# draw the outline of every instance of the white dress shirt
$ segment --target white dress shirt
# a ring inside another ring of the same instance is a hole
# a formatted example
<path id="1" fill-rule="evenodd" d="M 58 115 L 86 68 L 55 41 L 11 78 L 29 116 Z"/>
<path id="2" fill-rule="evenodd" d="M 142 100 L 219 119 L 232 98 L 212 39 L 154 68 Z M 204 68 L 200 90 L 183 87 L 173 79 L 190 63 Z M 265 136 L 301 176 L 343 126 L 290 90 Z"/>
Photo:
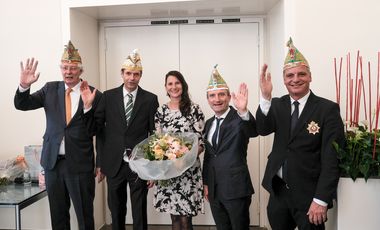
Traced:
<path id="1" fill-rule="evenodd" d="M 128 101 L 129 99 L 130 98 L 126 95 L 131 94 L 133 95 L 133 105 L 135 102 L 138 89 L 138 87 L 133 91 L 132 92 L 128 92 L 125 88 L 124 86 L 123 88 L 123 94 L 124 108 L 125 110 Z"/>

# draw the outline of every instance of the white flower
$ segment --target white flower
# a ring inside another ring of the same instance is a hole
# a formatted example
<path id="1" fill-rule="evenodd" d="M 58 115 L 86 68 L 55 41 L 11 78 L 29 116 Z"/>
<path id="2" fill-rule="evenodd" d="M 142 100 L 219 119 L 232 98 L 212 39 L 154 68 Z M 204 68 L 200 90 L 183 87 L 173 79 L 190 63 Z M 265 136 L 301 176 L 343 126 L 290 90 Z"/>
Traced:
<path id="1" fill-rule="evenodd" d="M 176 155 L 173 153 L 167 153 L 166 155 L 170 161 L 171 160 L 176 159 Z"/>

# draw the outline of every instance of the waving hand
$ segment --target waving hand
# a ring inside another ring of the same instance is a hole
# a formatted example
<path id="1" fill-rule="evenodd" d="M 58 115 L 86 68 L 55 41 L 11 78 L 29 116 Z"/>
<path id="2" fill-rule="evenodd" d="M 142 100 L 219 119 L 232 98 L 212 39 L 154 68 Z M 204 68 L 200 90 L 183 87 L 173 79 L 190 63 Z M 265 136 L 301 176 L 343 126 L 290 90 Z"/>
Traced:
<path id="1" fill-rule="evenodd" d="M 20 83 L 21 87 L 25 88 L 29 88 L 32 84 L 38 80 L 40 73 L 36 73 L 36 70 L 38 65 L 38 61 L 33 58 L 30 59 L 28 58 L 25 64 L 25 68 L 23 62 L 20 62 L 21 71 L 20 78 Z"/>

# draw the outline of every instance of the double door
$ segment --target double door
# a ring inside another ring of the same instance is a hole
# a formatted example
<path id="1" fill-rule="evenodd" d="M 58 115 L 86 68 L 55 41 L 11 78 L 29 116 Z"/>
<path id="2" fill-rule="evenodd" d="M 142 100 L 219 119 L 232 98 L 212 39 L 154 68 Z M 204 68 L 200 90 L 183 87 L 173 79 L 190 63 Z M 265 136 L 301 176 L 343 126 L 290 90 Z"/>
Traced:
<path id="1" fill-rule="evenodd" d="M 245 81 L 249 88 L 249 101 L 248 108 L 254 114 L 258 106 L 259 96 L 258 76 L 259 72 L 259 22 L 248 22 L 244 23 L 187 24 L 167 25 L 135 25 L 118 23 L 114 25 L 106 23 L 103 28 L 104 38 L 101 45 L 104 49 L 104 64 L 103 89 L 109 89 L 122 85 L 120 71 L 123 62 L 133 49 L 138 49 L 141 56 L 143 71 L 140 83 L 141 87 L 158 95 L 160 105 L 169 101 L 164 86 L 165 74 L 171 70 L 179 70 L 184 76 L 189 86 L 189 92 L 192 100 L 199 105 L 205 114 L 206 119 L 212 117 L 213 113 L 208 104 L 206 97 L 206 89 L 214 66 L 218 63 L 218 70 L 232 91 L 237 91 L 240 83 Z M 255 190 L 250 210 L 251 220 L 251 225 L 259 225 L 259 193 L 260 183 L 259 172 L 260 162 L 258 138 L 250 139 L 248 154 L 248 163 Z M 171 224 L 169 215 L 156 212 L 152 205 L 153 192 L 150 191 L 148 197 L 148 218 L 149 224 Z M 205 214 L 199 214 L 193 220 L 193 224 L 204 225 L 214 225 L 209 203 L 205 201 Z M 127 213 L 127 223 L 132 223 L 131 212 Z M 128 210 L 130 210 L 130 204 L 128 200 Z"/>

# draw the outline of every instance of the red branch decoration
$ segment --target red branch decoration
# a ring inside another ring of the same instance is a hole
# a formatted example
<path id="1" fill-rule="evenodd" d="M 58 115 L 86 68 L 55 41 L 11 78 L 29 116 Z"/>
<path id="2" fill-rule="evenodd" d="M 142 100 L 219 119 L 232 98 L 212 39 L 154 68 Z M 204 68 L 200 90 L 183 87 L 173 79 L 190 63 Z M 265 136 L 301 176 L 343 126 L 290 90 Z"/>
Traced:
<path id="1" fill-rule="evenodd" d="M 343 68 L 346 72 L 346 86 L 344 87 L 346 91 L 345 112 L 345 128 L 354 127 L 359 127 L 360 117 L 364 115 L 365 119 L 368 123 L 369 132 L 374 132 L 374 141 L 373 158 L 375 158 L 378 126 L 379 121 L 380 99 L 379 95 L 380 63 L 380 52 L 377 53 L 377 78 L 372 80 L 371 76 L 371 66 L 369 61 L 368 64 L 368 77 L 364 77 L 363 59 L 358 50 L 356 58 L 355 80 L 351 75 L 351 56 L 349 52 L 346 56 L 346 68 Z M 341 106 L 341 91 L 342 85 L 341 78 L 343 63 L 343 59 L 341 56 L 339 66 L 339 72 L 337 65 L 337 59 L 334 57 L 334 75 L 336 86 L 336 102 Z M 372 81 L 376 80 L 376 93 L 374 102 L 375 104 L 374 111 L 372 111 Z M 360 110 L 362 105 L 364 106 L 364 110 L 361 115 Z M 367 105 L 367 99 L 369 102 Z"/>

